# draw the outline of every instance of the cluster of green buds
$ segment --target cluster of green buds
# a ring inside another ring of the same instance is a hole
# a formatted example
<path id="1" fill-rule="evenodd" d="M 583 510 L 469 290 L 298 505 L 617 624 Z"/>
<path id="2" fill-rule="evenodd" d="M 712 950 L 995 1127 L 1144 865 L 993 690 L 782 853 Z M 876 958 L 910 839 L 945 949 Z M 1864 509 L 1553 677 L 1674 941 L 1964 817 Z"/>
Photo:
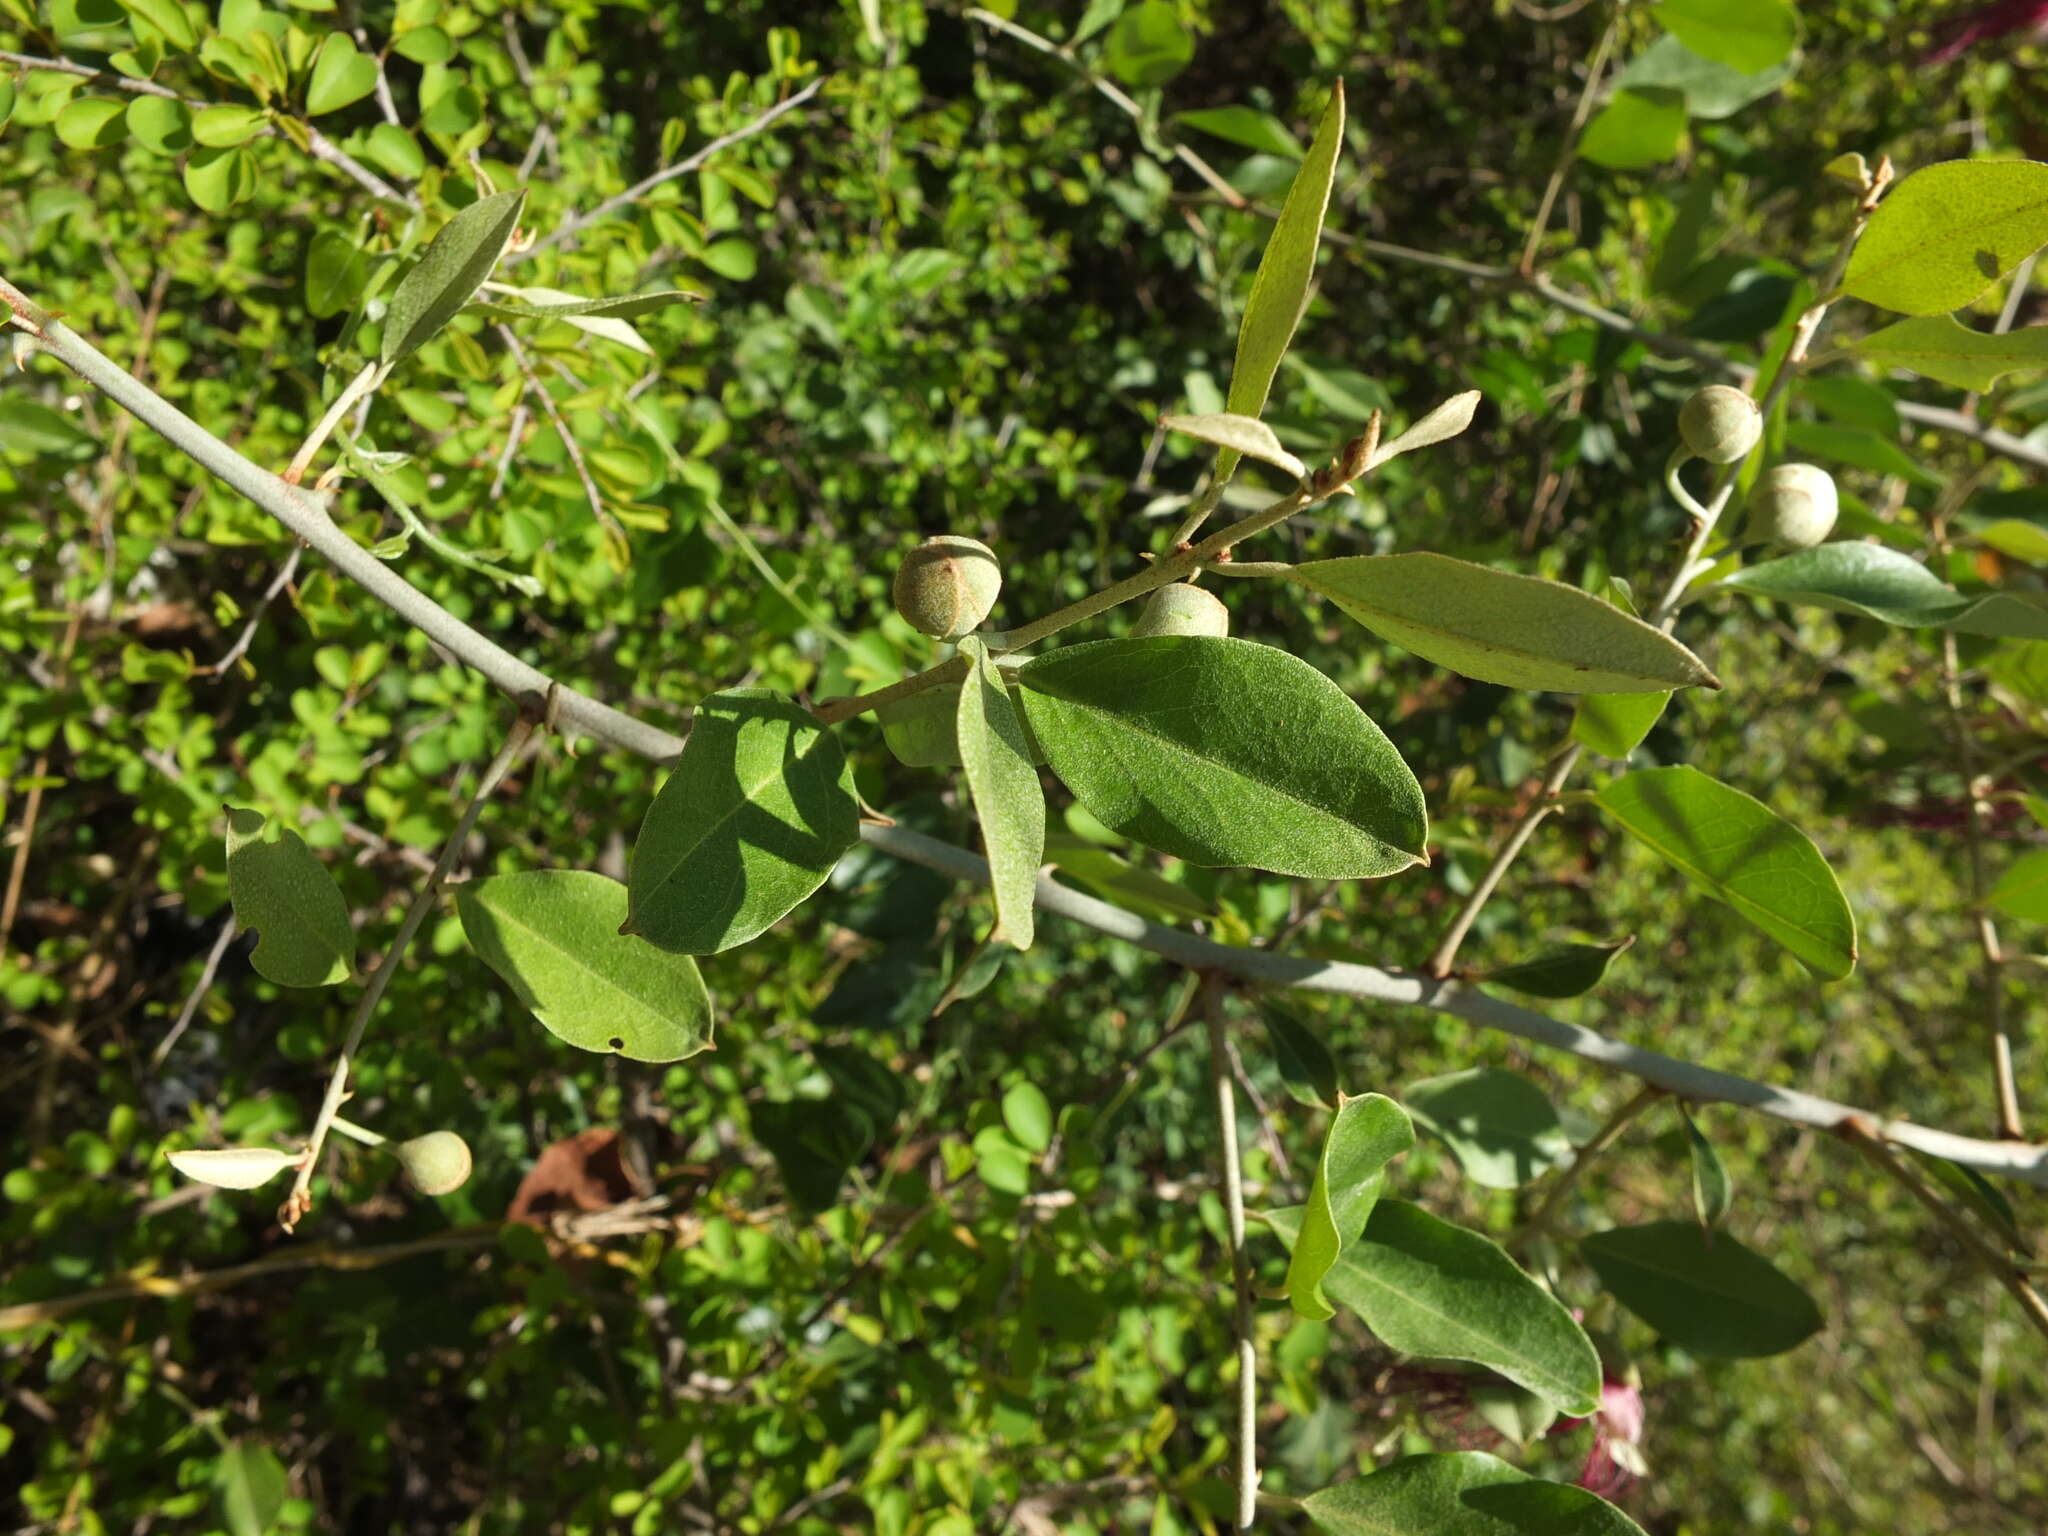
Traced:
<path id="1" fill-rule="evenodd" d="M 1788 463 L 1775 466 L 1760 476 L 1748 500 L 1747 537 L 1754 542 L 1797 550 L 1812 548 L 1827 540 L 1837 520 L 1839 500 L 1835 483 L 1826 470 L 1808 463 Z M 1747 456 L 1762 438 L 1763 420 L 1758 403 L 1742 390 L 1716 384 L 1695 392 L 1679 411 L 1679 433 L 1688 454 L 1716 465 L 1735 464 Z"/>

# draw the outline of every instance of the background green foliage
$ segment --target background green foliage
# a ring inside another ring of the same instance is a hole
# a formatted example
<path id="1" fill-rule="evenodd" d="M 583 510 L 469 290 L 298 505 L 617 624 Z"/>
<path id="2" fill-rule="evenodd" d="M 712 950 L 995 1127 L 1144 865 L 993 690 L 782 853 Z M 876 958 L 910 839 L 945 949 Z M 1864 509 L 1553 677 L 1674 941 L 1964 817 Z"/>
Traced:
<path id="1" fill-rule="evenodd" d="M 214 1292 L 112 1303 L 0 1334 L 0 1477 L 32 1529 L 595 1529 L 918 1533 L 1213 1530 L 1227 1514 L 1229 1307 L 1212 1113 L 1194 1032 L 1147 1056 L 1173 1011 L 1173 970 L 1067 923 L 1002 963 L 978 952 L 988 897 L 857 849 L 811 904 L 756 943 L 701 963 L 720 1011 L 718 1051 L 666 1069 L 573 1052 L 537 1025 L 464 945 L 452 906 L 425 931 L 372 1029 L 349 1112 L 397 1137 L 452 1127 L 476 1147 L 478 1176 L 442 1202 L 407 1196 L 375 1153 L 344 1145 L 310 1231 L 283 1240 L 262 1197 L 192 1195 L 160 1152 L 305 1134 L 348 1000 L 264 982 L 236 941 L 183 1034 L 157 1059 L 227 917 L 223 802 L 294 825 L 337 877 L 373 954 L 501 737 L 510 706 L 313 560 L 264 603 L 292 552 L 266 517 L 45 362 L 0 383 L 0 761 L 11 838 L 37 802 L 24 895 L 0 972 L 6 1153 L 0 1303 L 35 1303 L 138 1275 L 224 1269 L 321 1243 L 383 1264 L 261 1272 Z M 439 601 L 552 674 L 661 723 L 738 684 L 822 695 L 885 683 L 931 654 L 887 609 L 895 556 L 941 529 L 985 539 L 1007 563 L 1000 625 L 1092 592 L 1171 525 L 1204 460 L 1195 443 L 1152 440 L 1161 411 L 1221 409 L 1238 317 L 1271 220 L 1227 204 L 1169 152 L 1179 137 L 1270 207 L 1338 76 L 1351 104 L 1330 229 L 1487 264 L 1515 261 L 1605 17 L 1459 0 L 1136 6 L 1078 52 L 1164 97 L 1141 128 L 1064 65 L 943 4 L 366 4 L 337 11 L 0 0 L 0 48 L 142 74 L 152 27 L 180 52 L 158 76 L 217 107 L 195 117 L 92 80 L 0 64 L 0 269 L 244 454 L 279 468 L 374 345 L 350 318 L 418 252 L 411 221 L 296 145 L 306 124 L 433 207 L 479 163 L 542 237 L 823 74 L 809 107 L 510 270 L 511 281 L 587 295 L 694 286 L 710 297 L 636 318 L 641 347 L 569 324 L 455 322 L 393 377 L 367 431 L 429 531 L 536 584 L 536 597 L 441 557 L 359 478 L 341 483 L 335 515 Z M 1701 605 L 1684 632 L 1729 687 L 1675 697 L 1641 761 L 1698 765 L 1792 816 L 1826 850 L 1859 915 L 1863 968 L 1825 992 L 1797 962 L 1580 810 L 1549 824 L 1464 951 L 1480 971 L 1569 939 L 1637 938 L 1595 993 L 1554 1010 L 1670 1052 L 1980 1133 L 1991 1124 L 1959 841 L 1965 807 L 1926 647 L 1870 622 L 1735 600 Z M 1964 1254 L 1843 1146 L 1710 1106 L 1695 1116 L 1734 1174 L 1727 1228 L 1807 1286 L 1827 1323 L 1800 1351 L 1754 1362 L 1695 1359 L 1603 1300 L 1583 1270 L 1559 1277 L 1616 1368 L 1643 1373 L 1650 1475 L 1620 1497 L 1647 1530 L 2036 1531 L 2048 1523 L 2040 1350 Z M 1386 406 L 1399 424 L 1468 386 L 1487 392 L 1476 427 L 1286 527 L 1276 558 L 1437 550 L 1600 588 L 1668 565 L 1684 519 L 1657 484 L 1679 401 L 1708 376 L 1529 291 L 1374 255 L 1335 243 L 1267 417 L 1305 457 Z M 1919 68 L 1927 6 L 1810 3 L 1791 81 L 1741 111 L 1609 124 L 1568 185 L 1546 251 L 1558 283 L 1747 362 L 1826 265 L 1847 215 L 1820 168 L 1849 148 L 1909 165 L 2028 143 L 2027 54 Z M 1153 859 L 1120 876 L 1085 818 L 1062 825 L 1069 862 L 1233 943 L 1287 931 L 1302 951 L 1417 965 L 1570 718 L 1570 701 L 1465 682 L 1384 645 L 1275 582 L 1226 589 L 1236 623 L 1325 669 L 1384 724 L 1429 797 L 1433 869 L 1331 889 Z M 1481 1448 L 1570 1481 L 1590 1431 L 1508 1444 L 1456 1376 L 1394 1361 L 1345 1314 L 1317 1323 L 1262 1304 L 1268 1488 L 1299 1495 L 1408 1449 Z M 2014 469 L 1896 420 L 1894 395 L 1953 405 L 1953 389 L 1835 374 L 1794 394 L 1786 435 L 1838 467 L 1852 529 L 1918 540 L 1934 511 L 2023 529 L 1960 549 L 1955 572 L 2030 582 L 2042 512 Z M 645 763 L 552 743 L 484 813 L 469 870 L 598 869 L 617 877 L 657 777 Z M 1631 1089 L 1429 1014 L 1351 1005 L 1312 1009 L 1349 1092 L 1388 1091 L 1474 1064 L 1529 1071 L 1580 1138 Z M 637 1188 L 669 1203 L 564 1243 L 498 1220 L 544 1147 L 597 1126 L 622 1130 Z M 1687 1128 L 1658 1105 L 1574 1197 L 1575 1230 L 1690 1215 Z M 1261 1030 L 1238 1036 L 1264 1112 L 1245 1126 L 1254 1204 L 1301 1198 L 1323 1119 L 1291 1102 Z M 2010 783 L 2036 790 L 2048 663 L 2015 647 L 1967 707 Z M 956 782 L 897 763 L 868 720 L 841 729 L 864 796 L 920 830 L 973 839 Z M 1504 1235 L 1534 1202 L 1465 1178 L 1445 1142 L 1425 1136 L 1390 1191 Z M 1984 408 L 2018 435 L 2048 425 L 2048 394 L 2021 385 Z M 1025 3 L 1018 22 L 1063 37 L 1081 8 Z M 346 36 L 385 56 L 395 127 Z M 1285 1251 L 1256 1238 L 1262 1284 L 1279 1295 Z M 1997 867 L 2040 832 L 2014 808 Z M 1620 58 L 1657 36 L 1632 13 Z M 260 612 L 246 656 L 211 669 Z"/>

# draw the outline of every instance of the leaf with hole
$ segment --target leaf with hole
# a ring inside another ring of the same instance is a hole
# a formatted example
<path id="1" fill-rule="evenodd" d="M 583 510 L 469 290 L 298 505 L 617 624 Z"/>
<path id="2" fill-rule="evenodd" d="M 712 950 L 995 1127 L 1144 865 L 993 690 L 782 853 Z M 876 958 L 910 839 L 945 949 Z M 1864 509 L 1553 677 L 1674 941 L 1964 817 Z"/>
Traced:
<path id="1" fill-rule="evenodd" d="M 988 856 L 997 920 L 991 939 L 1027 951 L 1035 935 L 1035 887 L 1045 845 L 1045 799 L 1021 715 L 984 643 L 971 635 L 960 641 L 959 651 L 972 669 L 958 691 L 956 735 L 964 772 Z"/>
<path id="2" fill-rule="evenodd" d="M 1664 633 L 1575 588 L 1555 582 L 1502 572 L 1429 552 L 1316 560 L 1292 567 L 1288 579 L 1328 599 L 1368 629 L 1428 660 L 1470 677 L 1510 687 L 1580 693 L 1635 693 L 1698 685 L 1719 688 L 1718 680 L 1691 652 Z"/>
<path id="3" fill-rule="evenodd" d="M 679 1060 L 713 1047 L 712 999 L 692 958 L 662 952 L 618 932 L 626 912 L 626 889 L 618 882 L 590 871 L 546 870 L 495 876 L 457 888 L 459 918 L 472 947 L 547 1029 L 574 1047 L 652 1062 Z"/>
<path id="4" fill-rule="evenodd" d="M 1585 1488 L 1538 1480 L 1484 1452 L 1420 1454 L 1400 1459 L 1364 1476 L 1309 1494 L 1301 1507 L 1327 1536 L 1644 1536 L 1640 1527 L 1618 1509 Z"/>
<path id="5" fill-rule="evenodd" d="M 1608 944 L 1568 944 L 1551 949 L 1529 959 L 1474 978 L 1482 983 L 1510 988 L 1530 995 L 1558 999 L 1582 995 L 1600 984 L 1612 960 L 1635 944 L 1633 935 Z"/>
<path id="6" fill-rule="evenodd" d="M 720 691 L 698 704 L 685 749 L 648 810 L 634 851 L 629 885 L 630 931 L 663 950 L 710 955 L 741 944 L 760 934 L 811 895 L 858 838 L 858 813 L 851 772 L 836 737 L 797 703 L 768 689 Z"/>
<path id="7" fill-rule="evenodd" d="M 467 304 L 494 269 L 516 230 L 526 193 L 519 190 L 489 195 L 457 213 L 435 237 L 394 290 L 384 324 L 380 358 L 387 367 L 411 354 L 435 335 Z"/>
<path id="8" fill-rule="evenodd" d="M 1538 1086 L 1514 1072 L 1484 1066 L 1417 1081 L 1403 1092 L 1401 1101 L 1417 1122 L 1447 1144 L 1467 1177 L 1487 1188 L 1514 1189 L 1570 1159 L 1571 1146 L 1554 1107 Z"/>
<path id="9" fill-rule="evenodd" d="M 1019 674 L 1026 717 L 1056 772 L 1093 816 L 1126 837 L 1201 865 L 1254 867 L 1314 879 L 1370 878 L 1394 873 L 1421 861 L 1428 827 L 1420 786 L 1384 734 L 1335 684 L 1304 662 L 1278 649 L 1234 638 L 1162 636 L 1093 642 L 1056 650 L 1029 662 Z"/>
<path id="10" fill-rule="evenodd" d="M 1854 917 L 1835 875 L 1810 838 L 1759 801 L 1686 765 L 1636 771 L 1609 782 L 1596 793 L 1598 805 L 1633 837 L 1679 871 L 1699 890 L 1725 903 L 1786 948 L 1823 979 L 1840 980 L 1852 972 L 1858 955 Z"/>
<path id="11" fill-rule="evenodd" d="M 1323 1294 L 1322 1281 L 1347 1247 L 1362 1231 L 1383 1187 L 1385 1166 L 1414 1146 L 1414 1131 L 1406 1113 L 1392 1100 L 1376 1093 L 1342 1102 L 1323 1140 L 1297 1236 L 1293 1244 L 1285 1284 L 1294 1313 L 1308 1319 L 1327 1319 L 1334 1310 Z"/>
<path id="12" fill-rule="evenodd" d="M 1957 160 L 1928 165 L 1901 180 L 1878 205 L 1847 264 L 1841 291 L 1881 307 L 1920 317 L 1943 314 L 1970 304 L 2048 240 L 2048 165 L 2026 161 Z"/>
<path id="13" fill-rule="evenodd" d="M 1255 418 L 1262 413 L 1275 376 L 1294 334 L 1313 279 L 1318 246 L 1343 138 L 1345 107 L 1342 81 L 1337 83 L 1308 153 L 1295 176 L 1263 252 L 1240 327 L 1227 398 L 1228 413 Z M 1236 467 L 1237 453 L 1227 448 L 1217 457 L 1216 480 L 1227 480 Z"/>
<path id="14" fill-rule="evenodd" d="M 1820 1329 L 1824 1319 L 1811 1297 L 1767 1260 L 1725 1232 L 1708 1232 L 1693 1221 L 1664 1221 L 1594 1233 L 1580 1242 L 1581 1254 L 1620 1303 L 1673 1343 L 1695 1355 L 1734 1358 L 1761 1358 L 1793 1349 Z"/>
<path id="15" fill-rule="evenodd" d="M 319 987 L 349 979 L 353 973 L 357 940 L 341 890 L 298 833 L 252 810 L 227 807 L 226 863 L 229 892 L 237 926 L 260 934 L 250 962 L 261 976 L 282 986 Z"/>
<path id="16" fill-rule="evenodd" d="M 1467 1361 L 1486 1367 L 1556 1403 L 1567 1415 L 1584 1416 L 1597 1409 L 1601 1380 L 1600 1360 L 1585 1332 L 1562 1304 L 1484 1236 L 1443 1221 L 1409 1202 L 1383 1198 L 1375 1204 L 1362 1237 L 1347 1247 L 1322 1283 L 1328 1298 L 1354 1311 L 1387 1346 L 1404 1354 Z M 1286 1246 L 1293 1248 L 1302 1222 L 1301 1207 L 1266 1212 L 1264 1218 Z"/>

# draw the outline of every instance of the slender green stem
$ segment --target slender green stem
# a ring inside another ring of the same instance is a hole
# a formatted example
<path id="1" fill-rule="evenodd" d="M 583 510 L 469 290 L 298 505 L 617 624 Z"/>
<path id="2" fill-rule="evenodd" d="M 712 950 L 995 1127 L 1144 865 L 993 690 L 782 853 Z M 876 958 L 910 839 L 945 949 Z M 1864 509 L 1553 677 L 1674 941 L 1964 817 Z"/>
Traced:
<path id="1" fill-rule="evenodd" d="M 348 412 L 358 401 L 378 388 L 388 375 L 389 368 L 373 362 L 365 365 L 338 394 L 298 449 L 283 476 L 288 483 L 299 485 L 325 442 Z"/>
<path id="2" fill-rule="evenodd" d="M 433 906 L 439 890 L 462 851 L 485 804 L 517 760 L 540 723 L 523 708 L 504 745 L 487 769 L 427 879 L 412 897 L 397 934 L 365 986 L 332 1073 L 295 1182 L 279 1214 L 280 1225 L 290 1232 L 312 1207 L 310 1187 L 322 1148 L 347 1094 L 348 1074 L 369 1022 L 406 949 Z"/>
<path id="3" fill-rule="evenodd" d="M 374 1147 L 388 1144 L 388 1138 L 377 1132 L 358 1125 L 337 1113 L 330 1122 L 331 1131 L 364 1145 Z"/>
<path id="4" fill-rule="evenodd" d="M 408 532 L 431 551 L 451 563 L 508 586 L 528 597 L 538 597 L 544 591 L 541 582 L 533 576 L 510 571 L 459 547 L 444 538 L 425 522 L 399 491 L 392 476 L 378 469 L 350 435 L 342 439 L 344 457 L 349 466 L 369 482 L 398 517 Z"/>
<path id="5" fill-rule="evenodd" d="M 1218 1114 L 1223 1162 L 1225 1200 L 1234 1291 L 1233 1328 L 1237 1364 L 1236 1527 L 1250 1529 L 1256 1516 L 1259 1478 L 1256 1455 L 1257 1386 L 1253 1286 L 1246 1248 L 1242 1169 L 1238 1139 L 1235 1094 L 1224 1016 L 1222 983 L 1212 978 L 1206 984 L 1205 1010 L 1212 1084 Z"/>
<path id="6" fill-rule="evenodd" d="M 1640 1114 L 1664 1095 L 1664 1089 L 1647 1084 L 1618 1108 L 1551 1183 L 1538 1207 L 1521 1229 L 1508 1241 L 1510 1249 L 1522 1249 L 1548 1231 L 1587 1168 L 1614 1143 Z"/>

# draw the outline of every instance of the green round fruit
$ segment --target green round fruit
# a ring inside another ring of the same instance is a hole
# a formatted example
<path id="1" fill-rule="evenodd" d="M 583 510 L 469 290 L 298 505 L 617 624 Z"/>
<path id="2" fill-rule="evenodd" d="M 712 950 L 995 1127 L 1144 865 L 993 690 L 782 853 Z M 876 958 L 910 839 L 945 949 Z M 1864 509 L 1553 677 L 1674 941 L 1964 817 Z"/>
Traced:
<path id="1" fill-rule="evenodd" d="M 1809 549 L 1825 541 L 1834 528 L 1838 512 L 1838 493 L 1831 475 L 1817 466 L 1800 462 L 1776 465 L 1759 479 L 1749 498 L 1748 533 L 1751 539 L 1793 549 Z"/>
<path id="2" fill-rule="evenodd" d="M 956 640 L 974 631 L 989 616 L 1002 587 L 1002 576 L 993 551 L 975 539 L 947 534 L 929 539 L 907 555 L 895 575 L 892 592 L 897 611 L 919 632 L 944 640 Z"/>
<path id="3" fill-rule="evenodd" d="M 1723 384 L 1700 389 L 1680 408 L 1679 431 L 1687 449 L 1696 457 L 1718 465 L 1741 461 L 1761 439 L 1763 422 L 1758 404 L 1747 393 Z"/>
<path id="4" fill-rule="evenodd" d="M 397 1144 L 391 1148 L 410 1182 L 420 1193 L 431 1196 L 447 1195 L 460 1187 L 469 1179 L 473 1164 L 470 1150 L 463 1138 L 451 1131 L 435 1131 Z"/>
<path id="5" fill-rule="evenodd" d="M 1211 592 L 1189 584 L 1177 583 L 1159 588 L 1150 595 L 1132 631 L 1134 637 L 1167 636 L 1226 637 L 1229 632 L 1229 614 L 1225 605 Z"/>

